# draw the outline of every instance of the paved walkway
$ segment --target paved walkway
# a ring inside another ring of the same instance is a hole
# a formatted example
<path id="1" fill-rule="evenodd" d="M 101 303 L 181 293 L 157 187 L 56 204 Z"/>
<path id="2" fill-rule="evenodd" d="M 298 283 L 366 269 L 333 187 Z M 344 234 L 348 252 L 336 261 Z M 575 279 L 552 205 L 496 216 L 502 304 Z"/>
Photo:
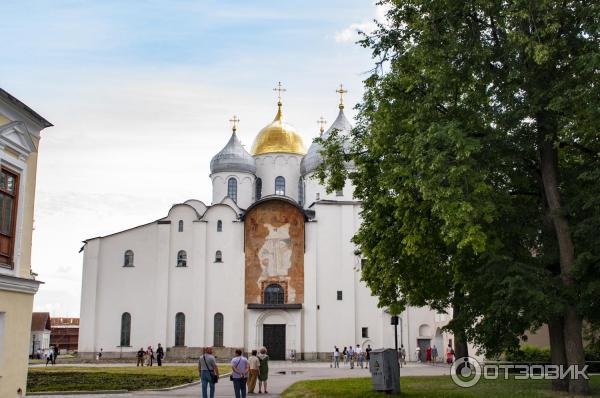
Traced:
<path id="1" fill-rule="evenodd" d="M 249 395 L 249 397 L 278 397 L 288 387 L 297 381 L 323 379 L 358 377 L 371 377 L 368 369 L 350 369 L 342 365 L 340 369 L 330 368 L 329 363 L 309 363 L 301 362 L 297 363 L 273 362 L 270 365 L 270 373 L 268 382 L 269 394 L 261 394 Z M 201 395 L 200 386 L 196 384 L 172 391 L 148 392 L 135 392 L 124 394 L 65 395 L 62 397 L 79 398 L 121 398 L 147 398 L 164 397 L 197 398 Z M 449 375 L 449 367 L 443 365 L 439 366 L 433 366 L 410 363 L 401 369 L 401 376 L 426 376 Z M 232 384 L 227 377 L 218 382 L 216 392 L 216 397 L 234 397 Z M 56 395 L 35 396 L 37 397 L 56 398 Z"/>

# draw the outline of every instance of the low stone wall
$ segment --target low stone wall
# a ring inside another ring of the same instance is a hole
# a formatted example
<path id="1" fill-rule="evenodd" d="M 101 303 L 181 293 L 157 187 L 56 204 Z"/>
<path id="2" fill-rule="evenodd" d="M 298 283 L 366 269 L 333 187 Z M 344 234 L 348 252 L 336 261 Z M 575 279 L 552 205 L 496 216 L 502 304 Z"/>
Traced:
<path id="1" fill-rule="evenodd" d="M 333 358 L 332 357 L 332 353 L 328 352 L 305 352 L 307 353 L 302 353 L 298 354 L 300 360 L 311 361 L 331 362 Z"/>
<path id="2" fill-rule="evenodd" d="M 184 347 L 167 347 L 165 354 L 165 361 L 177 361 L 196 360 L 202 355 L 204 347 Z M 117 360 L 122 359 L 134 361 L 136 360 L 137 352 L 103 351 L 102 360 Z M 221 361 L 228 361 L 235 356 L 235 348 L 231 347 L 213 347 L 213 352 L 216 358 Z M 93 352 L 79 352 L 76 358 L 87 361 L 95 361 L 97 353 Z"/>
<path id="3" fill-rule="evenodd" d="M 194 362 L 203 354 L 203 347 L 167 347 L 165 354 L 165 361 L 184 362 Z M 332 362 L 332 353 L 328 352 L 308 352 L 304 353 L 297 353 L 297 360 L 301 361 L 328 362 Z M 136 362 L 136 352 L 105 351 L 103 354 L 102 360 L 122 360 Z M 235 355 L 236 347 L 213 347 L 213 353 L 219 362 L 226 362 L 231 360 Z M 79 352 L 76 359 L 87 361 L 95 361 L 97 353 L 83 352 Z M 245 355 L 249 355 L 249 352 L 245 352 Z"/>
<path id="4" fill-rule="evenodd" d="M 107 351 L 103 351 L 102 359 L 128 359 L 135 360 L 136 358 L 137 352 L 127 352 L 113 351 L 115 352 Z M 85 360 L 96 360 L 97 352 L 77 352 L 77 358 Z"/>
<path id="5" fill-rule="evenodd" d="M 198 359 L 203 353 L 204 347 L 170 347 L 167 349 L 166 356 L 167 358 L 180 359 Z M 234 357 L 235 353 L 235 348 L 231 347 L 213 347 L 213 353 L 217 359 L 222 360 L 229 360 Z"/>

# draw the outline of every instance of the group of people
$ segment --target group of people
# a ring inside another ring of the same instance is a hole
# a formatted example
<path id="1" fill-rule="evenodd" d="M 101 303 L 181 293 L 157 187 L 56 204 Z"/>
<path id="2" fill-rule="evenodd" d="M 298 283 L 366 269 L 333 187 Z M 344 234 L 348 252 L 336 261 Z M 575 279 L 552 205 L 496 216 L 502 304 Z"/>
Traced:
<path id="1" fill-rule="evenodd" d="M 137 361 L 136 366 L 140 366 L 143 367 L 145 363 L 147 367 L 148 366 L 153 366 L 154 361 L 155 359 L 158 366 L 162 366 L 162 361 L 164 357 L 164 349 L 159 342 L 155 353 L 151 345 L 145 350 L 142 346 L 138 351 L 136 355 Z"/>
<path id="2" fill-rule="evenodd" d="M 432 348 L 432 346 L 428 346 L 425 351 L 425 361 L 423 361 L 421 349 L 419 346 L 416 347 L 415 352 L 415 357 L 417 358 L 417 362 L 420 363 L 422 362 L 431 363 L 434 365 L 438 362 L 438 357 L 439 355 L 437 347 L 434 344 Z"/>
<path id="3" fill-rule="evenodd" d="M 372 350 L 371 346 L 369 345 L 363 350 L 359 343 L 354 346 L 344 346 L 342 351 L 338 346 L 334 346 L 333 357 L 333 363 L 331 366 L 338 369 L 341 361 L 345 366 L 349 366 L 352 370 L 356 366 L 362 368 L 368 368 L 370 358 L 370 354 Z"/>
<path id="4" fill-rule="evenodd" d="M 243 356 L 242 350 L 238 349 L 235 352 L 235 356 L 231 361 L 231 372 L 230 379 L 233 383 L 234 391 L 236 398 L 245 398 L 247 394 L 253 394 L 258 380 L 258 393 L 268 393 L 267 388 L 267 383 L 269 370 L 268 365 L 269 359 L 266 348 L 263 347 L 258 350 L 252 350 L 251 355 L 247 358 Z M 203 354 L 199 359 L 198 368 L 200 373 L 202 396 L 204 398 L 214 398 L 215 392 L 215 385 L 219 379 L 219 370 L 211 347 L 206 347 Z"/>
<path id="5" fill-rule="evenodd" d="M 59 350 L 57 346 L 53 345 L 52 347 L 51 345 L 48 349 L 42 350 L 38 350 L 37 357 L 40 359 L 45 358 L 46 360 L 46 367 L 48 364 L 55 365 L 56 363 L 57 358 L 59 355 Z"/>
<path id="6" fill-rule="evenodd" d="M 417 363 L 423 363 L 421 362 L 432 363 L 434 366 L 438 361 L 439 353 L 437 347 L 435 345 L 427 347 L 425 351 L 425 359 L 423 362 L 422 351 L 418 345 L 415 350 L 415 355 Z M 446 363 L 450 365 L 454 364 L 455 357 L 455 353 L 450 343 L 446 349 Z M 402 343 L 401 348 L 398 348 L 398 356 L 401 366 L 406 364 L 406 351 Z"/>

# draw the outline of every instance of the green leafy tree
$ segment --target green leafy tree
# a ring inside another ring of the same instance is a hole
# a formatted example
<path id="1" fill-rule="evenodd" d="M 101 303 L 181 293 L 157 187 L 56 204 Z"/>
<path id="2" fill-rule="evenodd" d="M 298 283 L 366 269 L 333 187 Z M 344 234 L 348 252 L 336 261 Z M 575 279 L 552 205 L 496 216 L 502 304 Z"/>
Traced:
<path id="1" fill-rule="evenodd" d="M 584 1 L 518 1 L 406 0 L 381 2 L 389 6 L 386 23 L 361 43 L 372 50 L 376 65 L 374 72 L 365 82 L 366 89 L 348 151 L 344 150 L 346 138 L 333 133 L 323 144 L 324 161 L 316 175 L 332 189 L 339 189 L 349 177 L 355 188 L 355 196 L 363 202 L 363 222 L 354 240 L 368 260 L 362 276 L 384 306 L 400 309 L 407 304 L 428 305 L 439 310 L 453 306 L 453 319 L 448 327 L 457 335 L 457 355 L 466 354 L 466 340 L 472 340 L 490 356 L 517 346 L 525 331 L 547 322 L 550 329 L 552 359 L 556 364 L 583 365 L 582 319 L 597 319 L 600 312 L 600 248 L 598 234 L 600 227 L 600 87 L 600 39 L 599 35 L 600 4 Z M 590 392 L 586 379 L 573 379 L 553 385 L 581 395 Z M 351 160 L 353 168 L 343 167 Z"/>

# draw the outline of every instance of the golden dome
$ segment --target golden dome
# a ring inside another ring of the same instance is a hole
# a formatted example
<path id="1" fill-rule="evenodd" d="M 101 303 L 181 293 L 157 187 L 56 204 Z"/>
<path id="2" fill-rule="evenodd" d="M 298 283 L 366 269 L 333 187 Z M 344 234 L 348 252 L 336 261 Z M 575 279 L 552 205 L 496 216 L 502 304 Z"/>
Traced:
<path id="1" fill-rule="evenodd" d="M 284 122 L 282 116 L 281 102 L 278 102 L 278 110 L 274 120 L 260 131 L 255 140 L 250 153 L 254 156 L 269 153 L 292 153 L 302 155 L 306 155 L 306 150 L 303 141 L 301 137 L 292 126 Z"/>

